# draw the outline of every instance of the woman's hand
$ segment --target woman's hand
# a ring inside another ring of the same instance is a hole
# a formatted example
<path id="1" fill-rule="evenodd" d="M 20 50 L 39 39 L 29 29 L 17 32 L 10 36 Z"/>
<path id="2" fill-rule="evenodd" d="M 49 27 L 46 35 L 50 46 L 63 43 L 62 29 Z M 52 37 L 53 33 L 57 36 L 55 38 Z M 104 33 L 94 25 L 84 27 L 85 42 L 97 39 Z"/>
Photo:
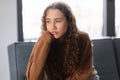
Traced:
<path id="1" fill-rule="evenodd" d="M 54 37 L 51 33 L 50 35 L 50 32 L 46 31 L 42 31 L 41 37 L 37 40 L 42 40 L 46 42 L 47 43 L 52 43 L 50 42 L 54 41 L 55 38 Z"/>

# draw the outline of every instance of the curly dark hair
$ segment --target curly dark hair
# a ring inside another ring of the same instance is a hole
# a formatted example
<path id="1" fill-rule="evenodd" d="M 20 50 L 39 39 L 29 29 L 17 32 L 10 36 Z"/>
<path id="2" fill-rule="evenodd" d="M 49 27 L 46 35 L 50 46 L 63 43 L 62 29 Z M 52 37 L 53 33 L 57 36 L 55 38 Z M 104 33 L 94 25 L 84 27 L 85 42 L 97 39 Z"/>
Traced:
<path id="1" fill-rule="evenodd" d="M 79 61 L 78 60 L 77 56 L 79 52 L 78 43 L 78 37 L 79 33 L 78 35 L 79 32 L 77 28 L 76 23 L 75 17 L 72 12 L 71 9 L 66 3 L 62 2 L 56 2 L 52 4 L 47 7 L 44 12 L 42 18 L 42 29 L 45 30 L 46 30 L 46 25 L 45 20 L 46 14 L 49 9 L 57 9 L 61 11 L 64 15 L 66 18 L 68 22 L 68 29 L 65 35 L 66 36 L 65 39 L 65 45 L 66 51 L 65 49 L 65 54 L 64 58 L 65 56 L 64 61 L 64 72 L 66 73 L 70 73 L 72 72 L 74 67 L 75 67 L 74 64 L 75 66 L 75 62 Z"/>

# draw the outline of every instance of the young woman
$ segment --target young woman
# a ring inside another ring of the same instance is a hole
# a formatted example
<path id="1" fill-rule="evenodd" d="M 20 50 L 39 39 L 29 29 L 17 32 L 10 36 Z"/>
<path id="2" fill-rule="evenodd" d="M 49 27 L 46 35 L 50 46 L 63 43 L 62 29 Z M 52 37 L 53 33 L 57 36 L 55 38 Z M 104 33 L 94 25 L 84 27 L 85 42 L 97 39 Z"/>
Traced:
<path id="1" fill-rule="evenodd" d="M 69 80 L 91 80 L 96 74 L 96 72 L 94 68 L 93 70 L 92 63 L 92 52 L 91 41 L 89 38 L 88 34 L 84 32 L 78 30 L 76 25 L 76 21 L 74 15 L 73 15 L 70 7 L 66 4 L 62 2 L 55 2 L 47 7 L 44 12 L 42 19 L 42 30 L 43 28 L 42 34 L 39 38 L 37 42 L 35 44 L 30 57 L 27 68 L 26 75 L 27 80 Z"/>

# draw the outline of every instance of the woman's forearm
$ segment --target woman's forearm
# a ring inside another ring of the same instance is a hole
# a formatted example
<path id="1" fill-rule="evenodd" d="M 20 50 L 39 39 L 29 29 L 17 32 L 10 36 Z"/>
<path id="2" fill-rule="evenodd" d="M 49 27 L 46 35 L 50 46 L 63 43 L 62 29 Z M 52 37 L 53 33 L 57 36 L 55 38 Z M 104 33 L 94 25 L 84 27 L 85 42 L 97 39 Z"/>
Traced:
<path id="1" fill-rule="evenodd" d="M 41 78 L 42 78 L 42 76 L 44 68 L 45 63 L 49 50 L 50 45 L 47 44 L 47 43 L 40 41 L 42 42 L 41 45 L 36 51 L 34 55 L 32 64 L 30 70 L 30 80 L 37 80 Z"/>
<path id="2" fill-rule="evenodd" d="M 33 49 L 27 66 L 26 76 L 27 80 L 42 80 L 44 68 L 45 62 L 47 58 L 49 52 L 50 46 L 50 44 L 52 40 L 51 36 L 48 32 L 44 32 L 42 35 L 35 44 L 34 48 Z"/>

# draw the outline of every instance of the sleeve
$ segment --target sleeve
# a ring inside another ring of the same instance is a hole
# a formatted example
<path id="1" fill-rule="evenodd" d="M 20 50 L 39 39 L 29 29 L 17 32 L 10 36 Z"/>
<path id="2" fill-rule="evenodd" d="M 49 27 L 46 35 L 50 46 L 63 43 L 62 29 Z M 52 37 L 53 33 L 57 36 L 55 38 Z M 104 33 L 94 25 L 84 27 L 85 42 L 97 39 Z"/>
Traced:
<path id="1" fill-rule="evenodd" d="M 83 56 L 82 54 L 82 59 L 79 64 L 80 64 L 77 68 L 66 80 L 91 80 L 92 70 L 92 50 L 91 41 L 88 36 L 88 34 L 85 38 L 85 39 L 82 40 L 83 42 L 82 52 Z"/>
<path id="2" fill-rule="evenodd" d="M 35 44 L 35 45 L 30 56 L 27 67 L 26 74 L 26 79 L 29 80 L 42 80 L 43 79 L 44 69 L 45 62 L 50 48 L 50 43 L 52 39 L 51 39 L 49 34 L 47 33 L 49 32 L 45 32 L 38 40 Z"/>

